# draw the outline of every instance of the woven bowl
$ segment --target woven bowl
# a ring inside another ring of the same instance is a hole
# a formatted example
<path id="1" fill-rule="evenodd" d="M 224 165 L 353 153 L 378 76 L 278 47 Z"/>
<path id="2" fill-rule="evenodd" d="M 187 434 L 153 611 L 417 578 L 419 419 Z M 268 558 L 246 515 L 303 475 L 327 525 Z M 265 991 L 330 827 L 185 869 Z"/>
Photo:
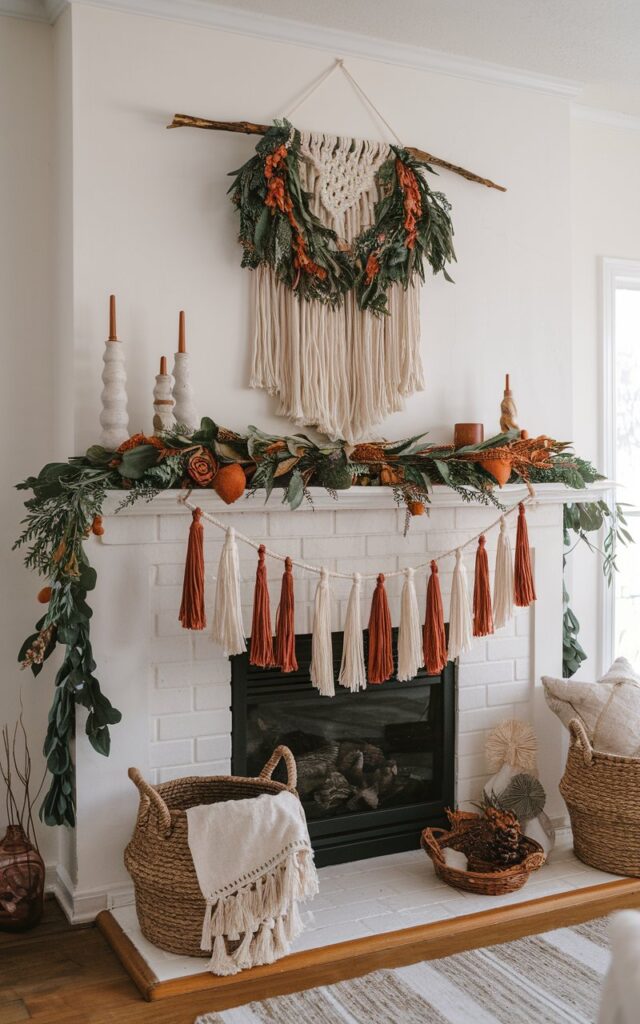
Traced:
<path id="1" fill-rule="evenodd" d="M 448 830 L 437 828 L 426 828 L 421 835 L 421 846 L 432 860 L 436 874 L 441 880 L 455 888 L 481 895 L 504 895 L 518 890 L 525 884 L 532 872 L 540 868 L 545 862 L 546 857 L 543 848 L 535 841 L 526 837 L 522 837 L 522 845 L 525 851 L 523 859 L 517 864 L 504 868 L 492 869 L 488 863 L 486 871 L 465 871 L 446 865 L 443 852 L 446 848 L 457 850 L 468 856 L 484 842 L 487 832 L 485 821 L 480 815 L 447 811 L 452 828 Z"/>

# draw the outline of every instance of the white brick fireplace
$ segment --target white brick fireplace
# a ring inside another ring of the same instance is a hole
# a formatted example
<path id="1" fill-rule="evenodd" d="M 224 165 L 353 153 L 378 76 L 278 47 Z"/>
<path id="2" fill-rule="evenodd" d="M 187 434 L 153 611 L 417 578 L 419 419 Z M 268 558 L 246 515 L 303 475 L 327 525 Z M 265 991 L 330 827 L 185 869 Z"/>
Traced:
<path id="1" fill-rule="evenodd" d="M 190 516 L 176 500 L 176 492 L 168 492 L 113 516 L 121 495 L 113 495 L 106 511 L 104 537 L 90 541 L 88 554 L 98 573 L 98 586 L 92 596 L 94 653 L 103 690 L 124 715 L 121 723 L 113 728 L 110 758 L 102 758 L 89 747 L 79 721 L 76 745 L 78 825 L 63 837 L 57 888 L 73 920 L 88 920 L 99 910 L 131 899 L 131 888 L 121 855 L 132 830 L 138 794 L 127 778 L 127 767 L 135 764 L 150 781 L 162 781 L 179 775 L 228 773 L 231 753 L 230 666 L 206 631 L 192 634 L 182 629 L 177 621 Z M 560 724 L 545 708 L 539 681 L 541 674 L 562 674 L 562 505 L 578 496 L 557 485 L 542 485 L 527 513 L 539 601 L 493 637 L 475 640 L 472 651 L 460 659 L 457 690 L 456 791 L 460 804 L 477 798 L 487 775 L 483 751 L 487 732 L 505 716 L 531 720 L 538 734 L 541 776 L 548 793 L 550 816 L 562 816 L 565 810 L 557 790 L 566 750 Z M 403 536 L 404 512 L 395 508 L 390 490 L 380 488 L 353 488 L 334 501 L 323 491 L 313 492 L 314 508 L 304 506 L 292 514 L 275 493 L 266 507 L 258 496 L 225 507 L 213 492 L 198 492 L 197 501 L 205 509 L 281 553 L 345 572 L 385 572 L 415 564 L 464 542 L 498 517 L 495 508 L 466 505 L 449 489 L 437 489 L 429 515 L 413 518 L 408 536 Z M 311 613 L 316 577 L 295 572 L 296 631 L 311 632 Z M 254 550 L 239 543 L 245 627 L 249 629 L 256 561 Z M 222 533 L 205 521 L 205 547 L 209 620 Z M 350 582 L 332 579 L 334 630 L 342 629 Z M 386 584 L 394 626 L 398 621 L 401 580 L 393 579 Z M 439 565 L 446 618 L 453 565 L 452 558 Z M 277 603 L 282 564 L 268 560 L 272 607 Z M 500 496 L 508 506 L 526 495 L 525 488 L 510 486 Z M 426 573 L 416 578 L 420 606 L 424 607 Z M 363 587 L 363 622 L 367 619 L 372 587 Z M 497 529 L 487 535 L 490 564 L 494 561 Z M 472 580 L 475 545 L 467 548 L 466 563 Z M 515 542 L 515 515 L 509 517 L 512 546 Z M 594 496 L 582 491 L 580 500 Z"/>

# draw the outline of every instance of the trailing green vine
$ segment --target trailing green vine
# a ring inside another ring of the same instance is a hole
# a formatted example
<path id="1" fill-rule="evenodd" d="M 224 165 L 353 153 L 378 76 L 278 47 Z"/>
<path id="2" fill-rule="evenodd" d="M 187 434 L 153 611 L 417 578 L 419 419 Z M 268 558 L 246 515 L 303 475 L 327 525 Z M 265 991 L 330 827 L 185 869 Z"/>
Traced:
<path id="1" fill-rule="evenodd" d="M 45 466 L 36 477 L 29 477 L 17 487 L 33 492 L 27 500 L 22 532 L 15 546 L 25 549 L 25 565 L 48 580 L 38 597 L 49 606 L 19 650 L 19 661 L 36 676 L 59 646 L 63 651 L 44 747 L 52 782 L 39 814 L 48 825 L 75 823 L 74 772 L 71 754 L 77 704 L 87 709 L 85 732 L 96 752 L 109 756 L 111 727 L 122 717 L 100 690 L 90 640 L 91 609 L 87 599 L 96 584 L 96 573 L 89 563 L 85 542 L 91 534 L 102 534 L 101 514 L 107 491 L 122 490 L 121 509 L 171 487 L 213 488 L 228 502 L 246 491 L 264 493 L 266 499 L 278 488 L 292 510 L 311 497 L 310 486 L 323 486 L 331 495 L 353 486 L 387 485 L 410 514 L 421 514 L 435 486 L 448 486 L 466 501 L 501 506 L 491 469 L 497 461 L 506 461 L 513 481 L 560 482 L 577 489 L 600 477 L 591 465 L 568 452 L 568 446 L 545 437 L 523 440 L 517 432 L 499 435 L 475 446 L 460 448 L 428 444 L 423 434 L 397 442 L 371 442 L 350 447 L 342 442 L 315 442 L 303 433 L 281 438 L 250 427 L 244 436 L 228 430 L 204 417 L 198 430 L 191 434 L 179 429 L 151 437 L 136 434 L 114 452 L 94 445 L 83 456 Z"/>

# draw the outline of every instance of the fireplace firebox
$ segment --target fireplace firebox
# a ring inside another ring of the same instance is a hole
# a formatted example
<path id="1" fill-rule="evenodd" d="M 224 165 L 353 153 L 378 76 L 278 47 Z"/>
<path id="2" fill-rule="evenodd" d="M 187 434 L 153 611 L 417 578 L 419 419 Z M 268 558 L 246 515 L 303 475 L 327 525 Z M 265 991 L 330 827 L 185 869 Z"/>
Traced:
<path id="1" fill-rule="evenodd" d="M 250 666 L 247 654 L 232 658 L 232 771 L 236 774 L 257 774 L 273 750 L 281 742 L 290 747 L 298 764 L 298 790 L 306 815 L 318 866 L 417 848 L 422 828 L 444 824 L 444 808 L 454 803 L 454 750 L 455 666 L 450 662 L 439 676 L 428 676 L 423 670 L 411 681 L 400 683 L 395 678 L 354 694 L 337 685 L 335 698 L 321 697 L 310 682 L 311 636 L 297 637 L 298 672 L 284 675 L 277 669 L 265 670 Z M 333 635 L 334 669 L 337 680 L 342 652 L 342 633 Z"/>

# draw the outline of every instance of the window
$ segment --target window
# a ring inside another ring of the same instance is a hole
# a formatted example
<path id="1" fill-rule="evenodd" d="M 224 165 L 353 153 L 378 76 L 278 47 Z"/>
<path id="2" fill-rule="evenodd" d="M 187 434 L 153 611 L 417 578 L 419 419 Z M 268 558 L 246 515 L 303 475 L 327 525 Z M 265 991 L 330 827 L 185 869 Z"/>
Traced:
<path id="1" fill-rule="evenodd" d="M 628 506 L 625 511 L 629 531 L 636 543 L 626 548 L 619 545 L 617 553 L 618 574 L 608 600 L 607 642 L 613 656 L 625 656 L 635 665 L 640 665 L 640 261 L 604 260 L 605 363 L 604 368 L 605 393 L 604 397 L 605 455 L 607 476 L 622 485 L 617 491 L 617 500 Z"/>

